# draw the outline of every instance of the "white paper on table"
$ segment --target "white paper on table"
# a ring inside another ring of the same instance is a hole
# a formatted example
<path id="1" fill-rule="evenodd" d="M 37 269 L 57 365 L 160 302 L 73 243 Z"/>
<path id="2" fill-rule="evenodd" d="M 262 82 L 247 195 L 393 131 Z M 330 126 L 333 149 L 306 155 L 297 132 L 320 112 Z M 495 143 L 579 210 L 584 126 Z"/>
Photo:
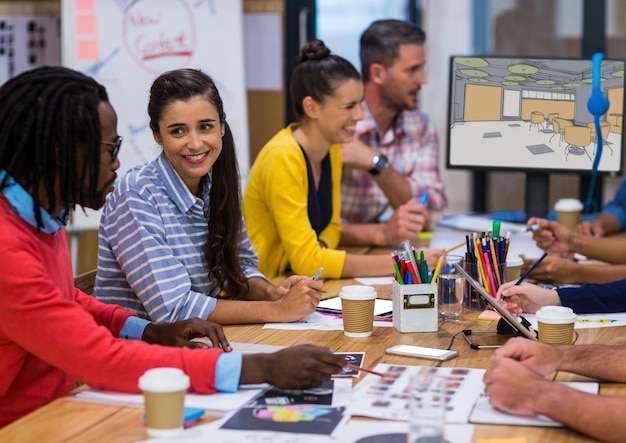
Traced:
<path id="1" fill-rule="evenodd" d="M 382 434 L 406 434 L 408 430 L 408 423 L 404 422 L 379 420 L 371 421 L 350 419 L 346 424 L 341 424 L 333 437 L 289 433 L 269 432 L 255 432 L 227 430 L 218 429 L 226 419 L 221 419 L 210 423 L 193 427 L 185 430 L 179 439 L 187 443 L 205 443 L 209 441 L 213 443 L 295 443 L 356 443 L 367 437 L 378 436 Z M 471 443 L 475 425 L 467 424 L 445 424 L 444 429 L 446 443 Z M 150 439 L 137 443 L 148 443 L 171 442 L 171 439 Z"/>
<path id="2" fill-rule="evenodd" d="M 393 308 L 393 304 L 391 300 L 381 299 L 375 299 L 374 314 L 376 316 L 391 312 L 392 312 Z M 329 299 L 321 300 L 318 306 L 319 308 L 330 309 L 340 312 L 342 311 L 342 306 L 340 297 L 334 297 Z"/>
<path id="3" fill-rule="evenodd" d="M 293 330 L 343 330 L 343 319 L 331 315 L 327 315 L 317 312 L 313 312 L 313 313 L 299 321 L 286 323 L 267 323 L 262 327 L 265 329 Z M 393 323 L 389 321 L 374 321 L 373 325 L 376 327 L 392 327 Z"/>
<path id="4" fill-rule="evenodd" d="M 353 395 L 348 411 L 353 416 L 360 416 L 391 420 L 407 421 L 409 416 L 408 399 L 406 392 L 411 376 L 421 370 L 433 371 L 435 375 L 447 377 L 446 391 L 450 397 L 446 414 L 446 423 L 467 423 L 473 406 L 479 396 L 484 391 L 482 380 L 485 370 L 481 369 L 449 367 L 429 367 L 384 364 L 380 363 L 373 369 L 377 372 L 394 374 L 395 381 L 389 385 L 390 377 L 385 380 L 378 376 L 367 374 L 353 390 Z"/>
<path id="5" fill-rule="evenodd" d="M 577 314 L 577 319 L 575 325 L 574 324 L 575 329 L 600 328 L 619 326 L 626 326 L 626 313 L 620 313 L 596 314 Z M 531 314 L 523 313 L 522 316 L 527 319 L 537 331 L 538 326 L 537 319 L 535 314 Z"/>
<path id="6" fill-rule="evenodd" d="M 481 395 L 477 401 L 469 419 L 470 422 L 480 424 L 497 424 L 508 425 L 531 426 L 559 427 L 563 425 L 545 416 L 531 417 L 518 416 L 496 410 L 489 402 L 487 395 Z M 562 384 L 581 391 L 592 394 L 598 394 L 599 384 L 594 382 L 563 382 Z"/>
<path id="7" fill-rule="evenodd" d="M 259 394 L 266 385 L 252 385 L 250 386 L 243 386 L 235 393 L 195 394 L 186 394 L 185 399 L 185 406 L 203 409 L 216 414 L 224 414 L 237 409 L 244 405 L 254 397 Z M 82 400 L 90 401 L 131 405 L 141 407 L 144 403 L 143 394 L 130 394 L 90 389 L 76 393 L 75 398 Z"/>

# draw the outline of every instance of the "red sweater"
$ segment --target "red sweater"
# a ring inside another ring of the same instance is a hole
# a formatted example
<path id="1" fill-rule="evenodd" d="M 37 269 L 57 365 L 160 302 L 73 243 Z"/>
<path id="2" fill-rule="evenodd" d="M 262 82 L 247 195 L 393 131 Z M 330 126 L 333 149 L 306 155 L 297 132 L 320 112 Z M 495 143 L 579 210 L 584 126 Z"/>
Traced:
<path id="1" fill-rule="evenodd" d="M 129 316 L 133 315 L 119 306 L 104 304 L 73 287 L 73 274 L 64 230 L 53 236 L 39 232 L 17 215 L 4 196 L 0 194 L 0 427 L 69 392 L 74 386 L 74 379 L 79 380 L 95 388 L 125 392 L 138 392 L 138 379 L 147 369 L 162 366 L 182 368 L 190 377 L 192 390 L 201 393 L 215 393 L 215 366 L 220 350 L 196 350 L 150 345 L 142 341 L 118 339 L 118 334 Z"/>

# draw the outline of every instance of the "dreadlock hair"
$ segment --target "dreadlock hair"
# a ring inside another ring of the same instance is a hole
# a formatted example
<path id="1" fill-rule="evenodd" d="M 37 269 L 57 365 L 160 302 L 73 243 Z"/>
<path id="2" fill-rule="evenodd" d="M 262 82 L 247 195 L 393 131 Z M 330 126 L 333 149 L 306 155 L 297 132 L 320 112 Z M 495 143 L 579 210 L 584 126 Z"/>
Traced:
<path id="1" fill-rule="evenodd" d="M 248 292 L 249 286 L 241 268 L 238 253 L 242 222 L 241 201 L 238 166 L 233 135 L 227 122 L 219 92 L 213 81 L 207 74 L 195 69 L 180 69 L 164 73 L 155 80 L 150 90 L 150 97 L 148 107 L 151 128 L 154 133 L 159 134 L 159 123 L 166 108 L 175 101 L 187 101 L 196 96 L 201 96 L 216 108 L 220 122 L 226 128 L 222 140 L 222 150 L 210 172 L 212 184 L 209 196 L 210 200 L 207 242 L 204 247 L 204 254 L 207 262 L 209 275 L 218 283 L 211 296 L 226 298 L 236 298 Z M 200 183 L 202 189 L 204 180 Z"/>
<path id="2" fill-rule="evenodd" d="M 411 44 L 424 45 L 426 39 L 426 35 L 422 29 L 418 25 L 405 21 L 393 19 L 376 20 L 364 31 L 360 38 L 360 49 L 361 71 L 364 83 L 370 82 L 370 68 L 372 64 L 377 63 L 387 68 L 391 67 L 395 59 L 399 57 L 400 51 L 400 46 L 404 44 Z"/>
<path id="3" fill-rule="evenodd" d="M 53 215 L 60 205 L 67 211 L 74 208 L 76 204 L 95 201 L 99 175 L 101 133 L 98 106 L 102 101 L 109 101 L 105 88 L 91 77 L 67 68 L 46 66 L 27 71 L 7 81 L 0 89 L 0 170 L 6 170 L 6 175 L 0 184 L 0 190 L 7 186 L 7 178 L 11 176 L 32 195 L 35 215 L 38 229 L 43 227 L 41 208 Z"/>
<path id="4" fill-rule="evenodd" d="M 294 110 L 299 119 L 303 119 L 305 115 L 303 104 L 304 97 L 311 96 L 316 102 L 323 103 L 326 98 L 333 95 L 334 91 L 340 84 L 349 79 L 360 80 L 360 74 L 349 61 L 332 53 L 325 45 L 323 41 L 315 39 L 305 44 L 300 51 L 297 64 L 292 74 L 290 87 L 293 101 Z"/>

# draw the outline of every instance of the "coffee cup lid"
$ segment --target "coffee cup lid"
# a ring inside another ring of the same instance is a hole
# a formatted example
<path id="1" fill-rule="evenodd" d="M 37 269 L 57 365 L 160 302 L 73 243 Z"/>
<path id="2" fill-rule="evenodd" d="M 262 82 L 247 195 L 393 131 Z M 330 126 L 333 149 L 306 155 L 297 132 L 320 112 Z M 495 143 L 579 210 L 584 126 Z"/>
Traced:
<path id="1" fill-rule="evenodd" d="M 162 368 L 155 368 L 147 370 L 139 379 L 139 387 L 141 391 L 156 392 L 174 392 L 188 389 L 190 385 L 190 379 L 181 369 L 175 368 L 164 367 Z"/>
<path id="2" fill-rule="evenodd" d="M 508 267 L 523 266 L 524 264 L 524 260 L 518 255 L 514 255 L 508 258 L 506 262 L 507 266 Z"/>
<path id="3" fill-rule="evenodd" d="M 556 211 L 578 211 L 583 209 L 583 205 L 581 201 L 573 198 L 566 198 L 556 201 L 554 209 Z"/>
<path id="4" fill-rule="evenodd" d="M 349 285 L 342 287 L 342 288 L 339 294 L 340 298 L 351 300 L 368 300 L 377 298 L 377 294 L 375 288 L 371 286 L 361 285 Z"/>
<path id="5" fill-rule="evenodd" d="M 566 307 L 562 306 L 544 306 L 536 312 L 536 317 L 538 321 L 543 323 L 550 324 L 573 323 L 576 319 L 576 315 L 571 308 Z"/>

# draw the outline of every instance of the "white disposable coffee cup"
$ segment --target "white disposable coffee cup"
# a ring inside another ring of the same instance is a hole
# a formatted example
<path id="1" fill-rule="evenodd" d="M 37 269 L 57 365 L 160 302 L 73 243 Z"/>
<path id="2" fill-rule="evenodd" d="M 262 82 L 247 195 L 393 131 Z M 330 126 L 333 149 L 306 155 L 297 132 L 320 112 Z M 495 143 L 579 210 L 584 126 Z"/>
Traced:
<path id="1" fill-rule="evenodd" d="M 508 258 L 506 262 L 506 282 L 517 281 L 521 276 L 521 271 L 524 264 L 524 260 L 520 256 L 514 255 Z"/>
<path id="2" fill-rule="evenodd" d="M 148 435 L 152 437 L 171 437 L 179 435 L 183 430 L 184 402 L 185 394 L 190 385 L 190 379 L 183 371 L 177 368 L 169 368 L 165 367 L 147 370 L 139 379 L 139 387 L 143 393 L 145 406 Z"/>
<path id="3" fill-rule="evenodd" d="M 552 344 L 571 344 L 573 339 L 573 334 L 575 322 L 577 317 L 571 308 L 560 306 L 545 306 L 536 312 L 536 316 L 538 324 L 538 329 L 539 341 Z"/>
<path id="4" fill-rule="evenodd" d="M 573 229 L 578 225 L 583 208 L 583 204 L 580 200 L 571 198 L 565 198 L 557 201 L 554 208 L 559 222 L 560 223 L 572 229 Z"/>
<path id="5" fill-rule="evenodd" d="M 339 294 L 342 305 L 342 315 L 344 330 L 344 334 L 349 337 L 367 337 L 372 335 L 375 299 L 377 298 L 377 292 L 372 286 L 358 285 L 349 285 L 343 287 Z"/>

